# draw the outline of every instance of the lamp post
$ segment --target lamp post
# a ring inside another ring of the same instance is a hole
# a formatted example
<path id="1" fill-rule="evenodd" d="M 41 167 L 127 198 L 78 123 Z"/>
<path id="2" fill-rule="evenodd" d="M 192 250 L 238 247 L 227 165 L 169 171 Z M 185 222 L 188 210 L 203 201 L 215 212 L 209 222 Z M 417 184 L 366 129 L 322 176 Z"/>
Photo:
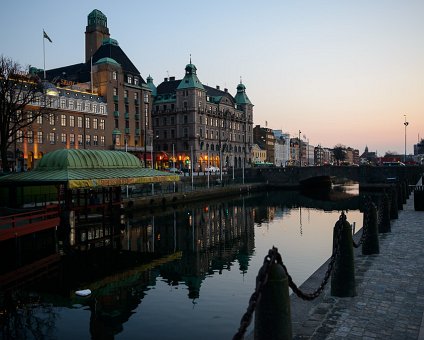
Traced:
<path id="1" fill-rule="evenodd" d="M 298 136 L 299 140 L 299 166 L 301 166 L 301 155 L 302 157 L 301 150 L 301 140 L 300 138 L 301 132 L 299 129 L 299 138 Z"/>
<path id="2" fill-rule="evenodd" d="M 406 148 L 407 138 L 406 129 L 409 124 L 410 123 L 406 121 L 406 115 L 404 115 L 405 122 L 404 120 L 405 132 L 404 134 L 405 138 L 405 143 L 404 158 L 404 163 L 406 163 L 406 157 L 407 153 Z"/>

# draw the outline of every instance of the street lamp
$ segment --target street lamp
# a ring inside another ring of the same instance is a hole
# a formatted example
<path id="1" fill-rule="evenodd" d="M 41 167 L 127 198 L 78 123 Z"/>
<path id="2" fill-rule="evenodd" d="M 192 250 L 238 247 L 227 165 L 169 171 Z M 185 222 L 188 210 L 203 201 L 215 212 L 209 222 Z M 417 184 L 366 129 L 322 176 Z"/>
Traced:
<path id="1" fill-rule="evenodd" d="M 302 157 L 301 150 L 301 141 L 300 134 L 301 136 L 301 132 L 299 129 L 299 166 L 301 166 L 301 155 Z"/>
<path id="2" fill-rule="evenodd" d="M 406 154 L 407 156 L 406 147 L 406 141 L 407 143 L 406 138 L 407 138 L 406 135 L 406 129 L 409 124 L 410 123 L 406 121 L 406 115 L 404 115 L 405 121 L 404 120 L 405 132 L 405 144 L 404 159 L 404 163 L 406 163 Z"/>

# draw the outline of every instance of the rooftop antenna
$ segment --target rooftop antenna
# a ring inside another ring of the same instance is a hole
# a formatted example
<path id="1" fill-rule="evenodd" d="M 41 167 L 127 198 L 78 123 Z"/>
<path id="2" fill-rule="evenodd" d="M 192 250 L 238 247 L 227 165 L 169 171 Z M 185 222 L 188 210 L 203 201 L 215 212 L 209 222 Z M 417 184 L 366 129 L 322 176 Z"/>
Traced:
<path id="1" fill-rule="evenodd" d="M 242 76 L 240 76 L 240 84 L 242 84 Z"/>
<path id="2" fill-rule="evenodd" d="M 192 63 L 191 56 L 191 52 L 190 55 L 190 65 Z"/>

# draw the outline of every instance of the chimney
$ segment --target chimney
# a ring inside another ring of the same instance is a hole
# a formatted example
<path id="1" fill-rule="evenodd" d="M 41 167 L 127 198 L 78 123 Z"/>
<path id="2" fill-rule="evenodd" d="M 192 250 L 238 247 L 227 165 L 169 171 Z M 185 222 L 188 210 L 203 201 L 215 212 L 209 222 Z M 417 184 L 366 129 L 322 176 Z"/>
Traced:
<path id="1" fill-rule="evenodd" d="M 218 84 L 216 87 L 217 90 L 220 90 L 220 86 Z"/>
<path id="2" fill-rule="evenodd" d="M 227 93 L 228 91 L 228 89 L 226 88 L 224 88 L 224 92 Z"/>
<path id="3" fill-rule="evenodd" d="M 175 81 L 175 76 L 173 76 L 168 79 L 171 81 Z"/>
<path id="4" fill-rule="evenodd" d="M 168 78 L 166 76 L 164 79 L 164 82 L 167 82 L 168 80 Z"/>

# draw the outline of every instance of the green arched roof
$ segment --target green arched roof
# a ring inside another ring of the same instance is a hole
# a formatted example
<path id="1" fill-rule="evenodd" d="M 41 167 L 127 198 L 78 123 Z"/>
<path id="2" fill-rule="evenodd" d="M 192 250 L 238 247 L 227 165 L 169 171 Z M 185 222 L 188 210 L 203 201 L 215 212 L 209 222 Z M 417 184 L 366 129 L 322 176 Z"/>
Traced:
<path id="1" fill-rule="evenodd" d="M 65 184 L 69 189 L 80 188 L 85 188 L 119 186 L 133 184 L 153 183 L 162 182 L 178 181 L 180 176 L 157 170 L 143 167 L 139 159 L 130 153 L 121 151 L 101 150 L 69 149 L 63 149 L 46 153 L 33 170 L 27 172 L 15 173 L 0 177 L 0 186 L 4 183 L 22 185 L 61 184 Z"/>
<path id="2" fill-rule="evenodd" d="M 134 168 L 141 167 L 142 165 L 139 159 L 130 153 L 120 151 L 98 150 L 72 149 L 62 149 L 47 153 L 39 162 L 37 166 L 37 170 L 54 170 L 77 169 L 104 169 L 127 168 Z"/>

